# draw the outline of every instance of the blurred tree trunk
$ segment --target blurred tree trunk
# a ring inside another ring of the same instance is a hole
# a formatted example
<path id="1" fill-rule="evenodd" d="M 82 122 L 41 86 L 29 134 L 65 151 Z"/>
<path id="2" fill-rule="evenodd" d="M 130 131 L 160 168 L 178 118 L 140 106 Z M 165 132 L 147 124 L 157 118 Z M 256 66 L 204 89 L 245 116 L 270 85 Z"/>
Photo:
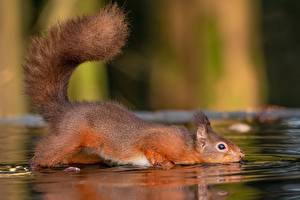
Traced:
<path id="1" fill-rule="evenodd" d="M 255 41 L 257 33 L 255 27 L 255 14 L 257 14 L 254 9 L 258 1 L 248 0 L 232 0 L 222 1 L 215 0 L 210 1 L 213 5 L 217 19 L 221 37 L 222 49 L 222 63 L 223 67 L 221 76 L 216 82 L 216 94 L 214 107 L 220 109 L 244 109 L 250 106 L 256 106 L 262 103 L 262 90 L 264 86 L 262 84 L 262 71 L 254 60 L 253 51 L 259 49 L 254 45 L 258 43 Z"/>
<path id="2" fill-rule="evenodd" d="M 211 0 L 192 0 L 187 3 L 179 0 L 172 1 L 163 1 L 156 2 L 155 7 L 159 13 L 155 22 L 158 26 L 153 28 L 153 37 L 158 37 L 155 42 L 156 46 L 154 44 L 155 53 L 152 65 L 152 80 L 151 99 L 154 108 L 176 108 L 185 109 L 197 107 L 201 107 L 223 109 L 242 109 L 260 104 L 263 98 L 262 89 L 263 70 L 260 68 L 258 59 L 253 61 L 255 56 L 260 57 L 253 53 L 257 48 L 257 38 L 255 26 L 255 7 L 256 1 L 244 0 L 229 0 L 225 1 Z"/>
<path id="3" fill-rule="evenodd" d="M 177 0 L 170 1 L 157 1 L 155 7 L 158 15 L 154 22 L 157 26 L 153 28 L 153 36 L 156 40 L 153 52 L 156 52 L 154 56 L 152 74 L 152 79 L 151 98 L 153 107 L 160 109 L 163 108 L 192 108 L 201 105 L 202 101 L 200 98 L 200 87 L 202 75 L 202 56 L 200 39 L 201 29 L 201 17 L 200 13 L 201 8 L 198 4 L 199 0 L 190 0 L 187 4 L 185 1 Z"/>
<path id="4" fill-rule="evenodd" d="M 21 12 L 21 6 L 20 8 L 21 1 L 15 0 L 1 0 L 0 3 L 0 78 L 1 76 L 0 85 L 0 117 L 5 116 L 19 115 L 25 113 L 25 103 L 22 88 L 21 63 L 22 63 L 22 48 Z M 24 149 L 24 142 L 29 135 L 23 133 L 17 141 L 14 134 L 7 135 L 8 131 L 5 127 L 1 127 L 0 137 L 3 138 L 1 145 L 2 145 L 3 149 Z M 17 191 L 27 196 L 27 190 L 22 184 L 18 185 L 2 184 L 0 189 L 1 197 L 5 197 L 6 194 L 12 194 L 8 197 L 11 199 L 22 199 L 22 197 L 15 195 L 14 191 Z M 25 153 L 20 153 L 8 156 L 6 156 L 6 152 L 0 151 L 0 160 L 12 164 L 17 160 L 25 160 Z"/>
<path id="5" fill-rule="evenodd" d="M 22 86 L 21 65 L 22 61 L 21 56 L 22 49 L 21 30 L 20 1 L 14 0 L 9 1 L 7 0 L 2 0 L 0 3 L 0 65 L 0 78 L 1 76 L 0 85 L 1 96 L 0 101 L 0 116 L 15 115 L 21 114 L 25 111 L 24 98 L 22 90 Z"/>

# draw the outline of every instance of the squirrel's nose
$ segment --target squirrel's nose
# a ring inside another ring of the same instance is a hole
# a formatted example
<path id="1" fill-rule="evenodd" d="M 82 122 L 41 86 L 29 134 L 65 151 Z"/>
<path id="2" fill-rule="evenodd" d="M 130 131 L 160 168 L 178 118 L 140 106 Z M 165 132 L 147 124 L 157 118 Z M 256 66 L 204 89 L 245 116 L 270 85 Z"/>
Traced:
<path id="1" fill-rule="evenodd" d="M 240 158 L 246 157 L 245 156 L 245 155 L 243 151 L 241 149 L 240 154 Z"/>

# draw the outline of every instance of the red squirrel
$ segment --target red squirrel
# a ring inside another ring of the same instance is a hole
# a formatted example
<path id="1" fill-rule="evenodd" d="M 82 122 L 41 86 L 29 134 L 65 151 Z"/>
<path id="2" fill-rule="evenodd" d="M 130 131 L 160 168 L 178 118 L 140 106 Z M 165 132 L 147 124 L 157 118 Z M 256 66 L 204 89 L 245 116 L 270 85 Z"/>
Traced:
<path id="1" fill-rule="evenodd" d="M 94 16 L 86 16 L 72 19 L 51 28 L 47 36 L 43 37 L 34 37 L 29 48 L 24 68 L 26 92 L 31 98 L 33 104 L 48 124 L 48 134 L 38 142 L 34 155 L 30 162 L 32 168 L 51 167 L 76 163 L 80 164 L 109 163 L 120 165 L 150 166 L 168 169 L 175 164 L 216 163 L 239 162 L 244 155 L 238 146 L 220 136 L 213 130 L 207 117 L 202 113 L 197 113 L 196 120 L 198 128 L 196 132 L 191 132 L 186 128 L 175 126 L 169 126 L 161 124 L 148 122 L 141 119 L 121 105 L 111 102 L 70 102 L 67 96 L 68 81 L 72 73 L 79 64 L 86 61 L 109 61 L 114 57 L 119 54 L 127 39 L 129 30 L 125 14 L 117 5 L 113 4 L 107 6 Z"/>

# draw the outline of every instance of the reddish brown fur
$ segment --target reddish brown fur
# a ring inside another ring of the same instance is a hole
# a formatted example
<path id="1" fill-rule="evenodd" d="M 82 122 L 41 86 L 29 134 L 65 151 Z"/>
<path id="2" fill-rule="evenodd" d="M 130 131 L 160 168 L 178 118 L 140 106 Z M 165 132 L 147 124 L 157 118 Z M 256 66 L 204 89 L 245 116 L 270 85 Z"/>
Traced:
<path id="1" fill-rule="evenodd" d="M 51 167 L 63 164 L 78 163 L 89 163 L 104 162 L 120 164 L 150 165 L 157 166 L 167 169 L 178 163 L 191 164 L 208 161 L 213 162 L 221 162 L 223 154 L 215 161 L 216 154 L 220 154 L 214 150 L 216 142 L 224 140 L 210 129 L 206 128 L 211 135 L 202 139 L 206 141 L 206 146 L 199 142 L 195 134 L 189 133 L 187 129 L 174 126 L 168 126 L 146 122 L 140 119 L 121 105 L 109 102 L 89 103 L 69 102 L 67 95 L 67 87 L 69 79 L 76 66 L 82 62 L 90 60 L 109 60 L 119 53 L 126 40 L 128 33 L 128 26 L 123 13 L 116 5 L 110 5 L 94 16 L 83 17 L 68 21 L 52 28 L 47 37 L 37 37 L 33 39 L 24 67 L 26 90 L 33 103 L 38 109 L 49 125 L 49 134 L 38 143 L 31 163 L 31 167 Z M 240 160 L 241 152 L 237 146 L 224 139 L 228 144 L 233 154 L 228 156 L 226 162 Z M 198 126 L 211 127 L 205 115 L 198 115 Z"/>
<path id="2" fill-rule="evenodd" d="M 33 38 L 31 46 L 28 50 L 28 54 L 24 68 L 26 88 L 26 92 L 30 96 L 33 103 L 47 121 L 57 117 L 57 115 L 63 111 L 66 104 L 69 104 L 67 94 L 68 81 L 73 71 L 77 65 L 85 61 L 94 60 L 99 60 L 106 61 L 110 60 L 115 56 L 119 54 L 126 41 L 128 33 L 128 26 L 126 22 L 125 17 L 121 10 L 115 5 L 110 5 L 96 15 L 77 18 L 58 25 L 51 28 L 47 37 L 37 37 Z"/>

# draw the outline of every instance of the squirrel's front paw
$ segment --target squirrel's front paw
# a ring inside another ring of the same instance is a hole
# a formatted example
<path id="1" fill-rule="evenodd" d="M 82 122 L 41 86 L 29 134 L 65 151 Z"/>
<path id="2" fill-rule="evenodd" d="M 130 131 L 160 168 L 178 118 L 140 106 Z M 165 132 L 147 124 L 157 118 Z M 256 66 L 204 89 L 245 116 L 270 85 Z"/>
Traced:
<path id="1" fill-rule="evenodd" d="M 161 162 L 157 163 L 159 162 L 153 164 L 153 167 L 162 169 L 167 170 L 168 170 L 174 167 L 175 164 L 170 161 L 164 160 L 166 161 Z"/>
<path id="2" fill-rule="evenodd" d="M 174 165 L 175 164 L 170 161 L 164 156 L 156 152 L 151 150 L 147 150 L 146 152 L 145 150 L 145 154 L 147 158 L 152 165 L 153 167 L 163 169 L 171 169 Z"/>

